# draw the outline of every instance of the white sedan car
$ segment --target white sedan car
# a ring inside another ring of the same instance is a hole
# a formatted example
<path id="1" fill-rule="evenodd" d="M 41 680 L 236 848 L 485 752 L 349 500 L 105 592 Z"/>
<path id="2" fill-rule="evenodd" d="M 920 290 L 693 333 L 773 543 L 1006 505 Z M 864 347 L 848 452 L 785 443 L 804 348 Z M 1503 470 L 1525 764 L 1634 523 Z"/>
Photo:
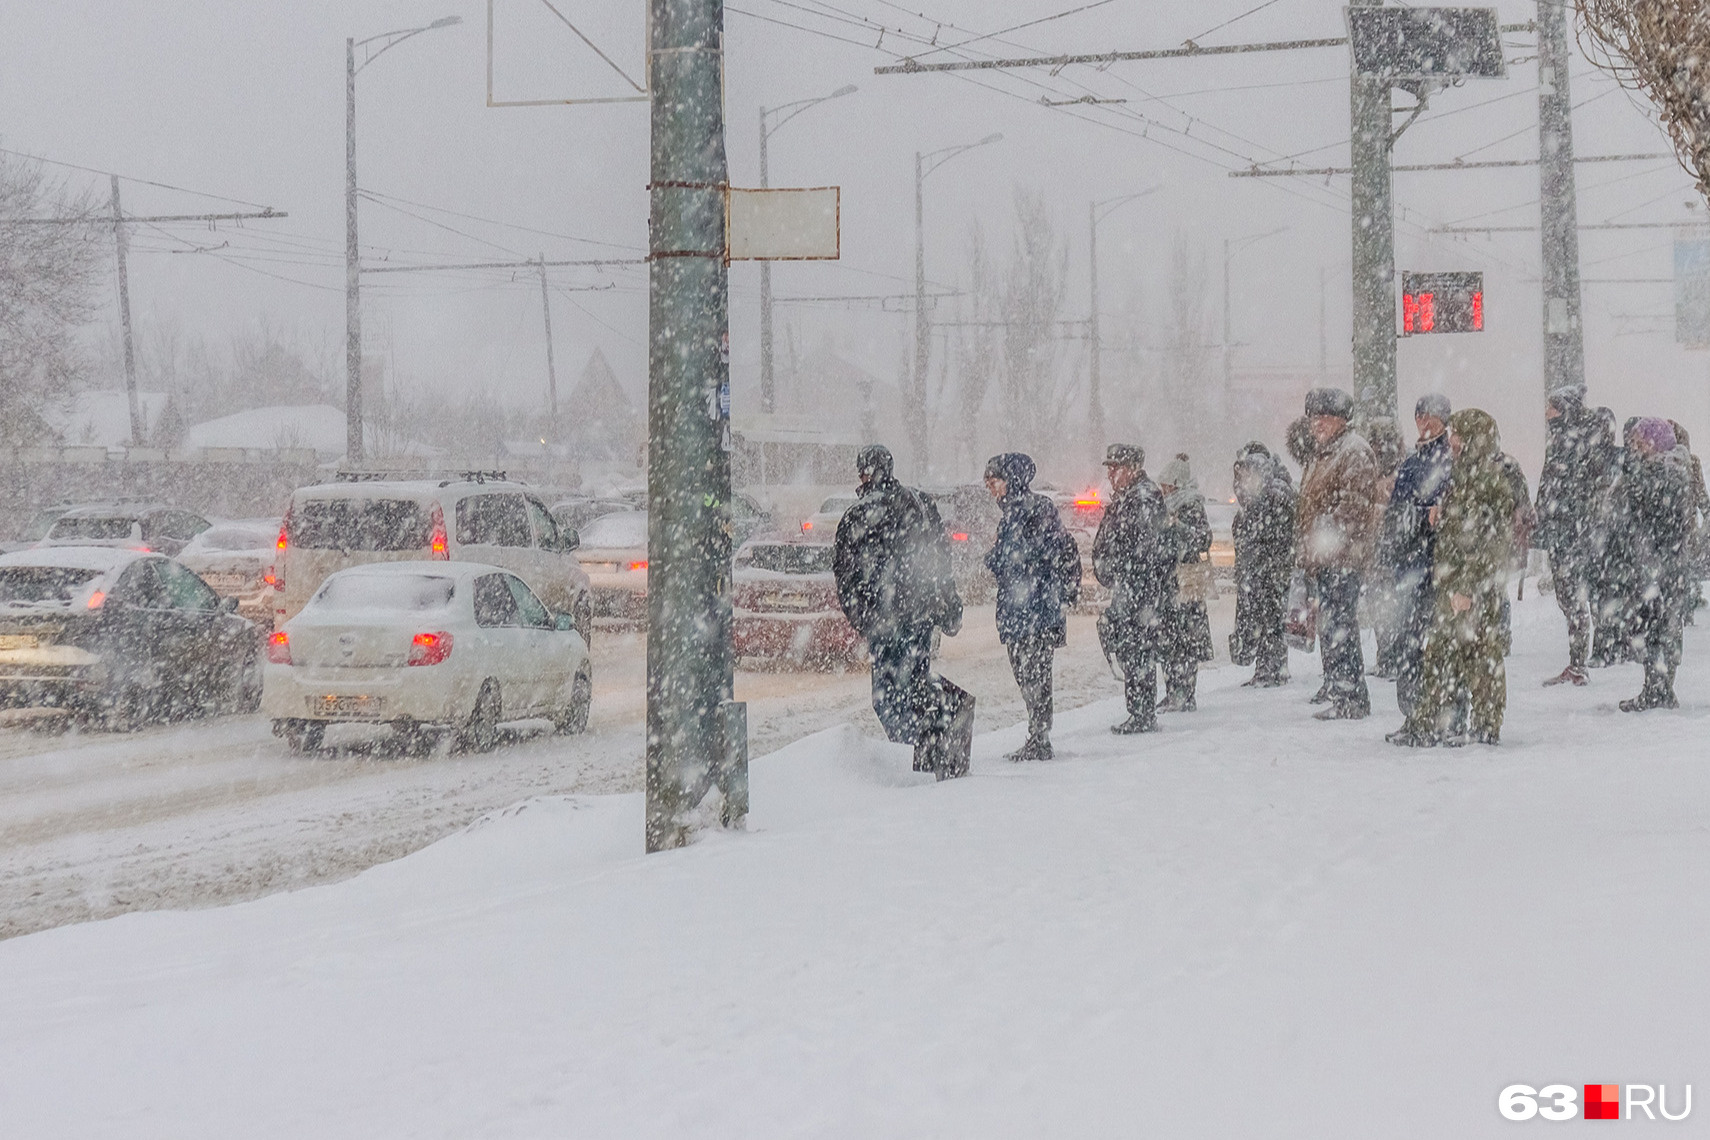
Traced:
<path id="1" fill-rule="evenodd" d="M 460 748 L 484 752 L 495 745 L 500 721 L 547 717 L 564 734 L 584 731 L 592 696 L 592 671 L 586 644 L 567 616 L 556 619 L 518 576 L 494 566 L 439 561 L 372 563 L 328 576 L 300 613 L 270 635 L 263 690 L 263 712 L 273 720 L 273 731 L 298 751 L 316 750 L 328 723 L 364 723 L 392 725 L 412 753 L 426 752 L 448 731 Z"/>

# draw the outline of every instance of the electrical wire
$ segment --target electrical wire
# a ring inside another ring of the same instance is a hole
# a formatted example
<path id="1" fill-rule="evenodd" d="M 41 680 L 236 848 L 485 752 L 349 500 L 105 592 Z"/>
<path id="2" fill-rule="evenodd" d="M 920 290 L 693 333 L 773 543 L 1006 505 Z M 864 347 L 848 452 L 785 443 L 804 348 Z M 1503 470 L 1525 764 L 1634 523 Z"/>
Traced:
<path id="1" fill-rule="evenodd" d="M 0 154 L 6 154 L 52 165 L 111 178 L 118 177 L 121 181 L 184 193 L 212 200 L 248 206 L 264 210 L 272 208 L 264 204 L 222 195 L 210 193 L 156 181 L 118 174 L 114 172 L 71 163 L 1 147 Z"/>

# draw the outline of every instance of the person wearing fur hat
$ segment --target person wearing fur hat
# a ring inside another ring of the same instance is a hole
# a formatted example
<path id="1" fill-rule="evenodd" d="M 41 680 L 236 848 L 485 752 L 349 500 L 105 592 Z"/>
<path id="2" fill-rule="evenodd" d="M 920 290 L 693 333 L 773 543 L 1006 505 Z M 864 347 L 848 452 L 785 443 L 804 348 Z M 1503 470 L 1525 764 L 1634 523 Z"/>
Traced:
<path id="1" fill-rule="evenodd" d="M 1598 410 L 1586 407 L 1584 385 L 1572 385 L 1550 392 L 1545 407 L 1547 435 L 1544 465 L 1536 493 L 1537 540 L 1548 553 L 1555 598 L 1568 622 L 1569 662 L 1564 671 L 1544 683 L 1585 685 L 1593 632 L 1592 583 L 1596 567 L 1596 521 L 1600 505 L 1613 478 L 1614 432 Z"/>
<path id="2" fill-rule="evenodd" d="M 1638 696 L 1620 703 L 1621 710 L 1631 712 L 1678 707 L 1673 684 L 1682 653 L 1682 634 L 1689 597 L 1689 545 L 1696 502 L 1690 453 L 1680 445 L 1673 427 L 1665 419 L 1644 418 L 1635 425 L 1631 435 L 1636 462 L 1631 463 L 1627 491 L 1630 535 L 1639 572 L 1635 632 L 1642 641 L 1641 658 L 1646 674 Z"/>
<path id="3" fill-rule="evenodd" d="M 1177 599 L 1165 637 L 1164 655 L 1166 694 L 1158 712 L 1195 712 L 1198 664 L 1215 658 L 1206 603 L 1212 589 L 1212 573 L 1209 559 L 1212 535 L 1203 495 L 1192 472 L 1187 453 L 1179 453 L 1159 472 L 1158 483 L 1168 513 L 1167 524 L 1177 544 Z"/>
<path id="4" fill-rule="evenodd" d="M 1363 573 L 1369 562 L 1376 531 L 1379 472 L 1368 443 L 1348 425 L 1353 411 L 1353 398 L 1341 389 L 1323 388 L 1311 390 L 1304 404 L 1317 450 L 1302 479 L 1297 515 L 1297 557 L 1318 602 L 1318 632 L 1326 684 L 1322 694 L 1330 706 L 1316 715 L 1321 719 L 1363 719 L 1371 711 L 1360 639 L 1358 612 Z"/>
<path id="5" fill-rule="evenodd" d="M 1506 702 L 1502 610 L 1514 547 L 1515 489 L 1501 461 L 1500 438 L 1494 418 L 1480 409 L 1465 409 L 1449 417 L 1452 464 L 1445 496 L 1430 512 L 1435 532 L 1431 575 L 1434 588 L 1432 620 L 1424 648 L 1420 683 L 1402 729 L 1386 737 L 1392 743 L 1411 746 L 1470 743 L 1499 744 Z M 1455 722 L 1463 703 L 1468 713 L 1467 735 L 1462 737 Z"/>
<path id="6" fill-rule="evenodd" d="M 996 581 L 996 624 L 1028 713 L 1028 737 L 1023 747 L 1005 757 L 1012 761 L 1041 761 L 1053 758 L 1050 734 L 1053 717 L 1052 671 L 1054 650 L 1066 644 L 1065 606 L 1078 598 L 1081 570 L 1080 554 L 1051 501 L 1029 488 L 1037 466 L 1025 453 L 1007 453 L 991 458 L 985 468 L 985 484 L 1002 511 L 994 545 L 984 561 Z"/>
<path id="7" fill-rule="evenodd" d="M 1178 549 L 1167 528 L 1167 512 L 1161 492 L 1144 471 L 1145 452 L 1136 444 L 1111 444 L 1105 462 L 1113 492 L 1092 546 L 1092 565 L 1097 581 L 1111 591 L 1111 600 L 1099 620 L 1099 637 L 1108 657 L 1115 658 L 1123 673 L 1127 719 L 1110 729 L 1118 736 L 1156 731 L 1157 672 L 1176 600 Z"/>

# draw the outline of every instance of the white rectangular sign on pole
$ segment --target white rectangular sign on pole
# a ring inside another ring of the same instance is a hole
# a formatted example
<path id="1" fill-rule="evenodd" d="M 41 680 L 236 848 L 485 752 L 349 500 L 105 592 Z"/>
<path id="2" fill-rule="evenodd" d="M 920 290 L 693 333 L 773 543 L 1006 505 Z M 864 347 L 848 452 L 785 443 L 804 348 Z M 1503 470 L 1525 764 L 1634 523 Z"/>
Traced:
<path id="1" fill-rule="evenodd" d="M 840 256 L 840 187 L 792 189 L 729 189 L 727 195 L 727 243 L 729 260 L 837 260 Z"/>

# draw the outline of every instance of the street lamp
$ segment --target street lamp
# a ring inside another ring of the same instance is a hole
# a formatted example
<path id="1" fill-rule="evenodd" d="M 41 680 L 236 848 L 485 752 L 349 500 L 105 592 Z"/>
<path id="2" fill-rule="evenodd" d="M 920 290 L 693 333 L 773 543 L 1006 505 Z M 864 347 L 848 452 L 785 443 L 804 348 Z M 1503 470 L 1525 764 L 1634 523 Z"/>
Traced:
<path id="1" fill-rule="evenodd" d="M 773 304 L 770 261 L 761 261 L 761 403 L 763 413 L 770 414 L 775 411 Z M 800 100 L 772 108 L 760 107 L 759 113 L 760 179 L 761 189 L 769 188 L 768 142 L 770 135 L 796 116 L 818 104 L 857 92 L 856 85 L 847 85 L 825 96 Z M 769 118 L 785 112 L 790 112 L 776 122 L 768 125 Z"/>
<path id="2" fill-rule="evenodd" d="M 1089 435 L 1095 449 L 1103 450 L 1104 421 L 1101 397 L 1101 356 L 1097 248 L 1098 225 L 1107 216 L 1123 205 L 1147 196 L 1162 188 L 1162 184 L 1157 184 L 1137 192 L 1089 204 L 1090 321 L 1089 326 L 1090 353 L 1089 366 Z"/>
<path id="3" fill-rule="evenodd" d="M 923 214 L 923 184 L 926 177 L 945 163 L 967 151 L 1001 141 L 1004 136 L 1000 133 L 994 133 L 974 143 L 957 145 L 926 153 L 917 152 L 915 164 L 915 217 L 916 227 L 915 273 L 916 279 L 915 306 L 915 329 L 916 337 L 914 369 L 906 409 L 916 478 L 924 477 L 927 468 L 928 424 L 926 409 L 927 376 L 930 360 L 930 328 L 926 316 Z"/>
<path id="4" fill-rule="evenodd" d="M 346 115 L 346 278 L 347 324 L 347 464 L 360 464 L 364 458 L 364 440 L 362 410 L 362 358 L 356 167 L 355 82 L 357 73 L 393 47 L 421 33 L 459 24 L 462 17 L 453 15 L 440 18 L 427 25 L 383 33 L 360 40 L 347 38 Z M 380 47 L 369 51 L 359 66 L 356 61 L 355 48 L 384 40 Z"/>
<path id="5" fill-rule="evenodd" d="M 1226 400 L 1232 383 L 1232 351 L 1233 345 L 1231 299 L 1231 266 L 1233 253 L 1242 248 L 1288 231 L 1291 226 L 1285 226 L 1263 233 L 1232 240 L 1224 239 L 1223 280 L 1223 351 L 1224 392 Z"/>

